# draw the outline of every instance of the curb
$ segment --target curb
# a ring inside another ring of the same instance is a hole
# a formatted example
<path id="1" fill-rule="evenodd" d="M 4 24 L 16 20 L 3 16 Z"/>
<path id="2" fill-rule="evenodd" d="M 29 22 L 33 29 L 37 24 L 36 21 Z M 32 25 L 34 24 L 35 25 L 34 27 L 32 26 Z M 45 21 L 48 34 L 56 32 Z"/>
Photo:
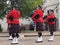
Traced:
<path id="1" fill-rule="evenodd" d="M 39 35 L 24 35 L 24 37 L 37 37 Z M 51 36 L 49 35 L 41 35 L 45 37 L 46 36 Z M 10 37 L 8 36 L 0 36 L 1 37 Z M 54 35 L 56 36 L 60 36 L 60 35 Z"/>
<path id="2" fill-rule="evenodd" d="M 24 35 L 24 37 L 37 37 L 39 35 Z M 46 36 L 51 36 L 49 35 L 41 35 L 45 37 Z M 60 36 L 60 35 L 53 35 L 56 36 Z"/>

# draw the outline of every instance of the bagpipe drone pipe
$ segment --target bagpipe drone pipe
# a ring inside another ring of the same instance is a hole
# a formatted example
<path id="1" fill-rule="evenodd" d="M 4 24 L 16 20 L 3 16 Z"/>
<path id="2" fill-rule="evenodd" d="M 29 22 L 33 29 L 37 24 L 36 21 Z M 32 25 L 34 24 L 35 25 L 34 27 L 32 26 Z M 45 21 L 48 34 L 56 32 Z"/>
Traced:
<path id="1" fill-rule="evenodd" d="M 50 22 L 56 22 L 56 17 L 55 18 L 51 18 L 47 21 Z"/>

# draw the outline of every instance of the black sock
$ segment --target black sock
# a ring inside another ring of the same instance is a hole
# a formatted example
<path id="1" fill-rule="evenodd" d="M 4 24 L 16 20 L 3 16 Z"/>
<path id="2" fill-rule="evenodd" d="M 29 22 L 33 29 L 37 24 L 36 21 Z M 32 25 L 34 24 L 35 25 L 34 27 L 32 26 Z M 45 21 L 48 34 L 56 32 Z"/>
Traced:
<path id="1" fill-rule="evenodd" d="M 16 32 L 16 37 L 19 38 L 19 34 L 17 33 Z"/>
<path id="2" fill-rule="evenodd" d="M 15 36 L 14 32 L 12 35 L 13 39 Z"/>
<path id="3" fill-rule="evenodd" d="M 13 34 L 9 33 L 9 37 L 10 36 Z"/>
<path id="4" fill-rule="evenodd" d="M 38 32 L 38 36 L 41 37 L 42 35 L 41 31 L 39 34 Z"/>
<path id="5" fill-rule="evenodd" d="M 51 36 L 53 36 L 53 32 L 50 32 Z"/>

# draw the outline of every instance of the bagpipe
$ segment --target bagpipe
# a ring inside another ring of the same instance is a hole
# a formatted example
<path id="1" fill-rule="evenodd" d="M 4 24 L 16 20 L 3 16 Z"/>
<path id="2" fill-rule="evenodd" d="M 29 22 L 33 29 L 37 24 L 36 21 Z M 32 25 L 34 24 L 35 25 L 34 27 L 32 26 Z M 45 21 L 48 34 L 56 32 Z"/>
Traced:
<path id="1" fill-rule="evenodd" d="M 33 18 L 38 19 L 40 18 L 40 15 L 38 14 Z"/>
<path id="2" fill-rule="evenodd" d="M 56 17 L 55 18 L 51 18 L 47 21 L 50 22 L 56 22 Z"/>
<path id="3" fill-rule="evenodd" d="M 11 14 L 9 17 L 10 21 L 14 20 L 13 19 L 13 16 Z"/>
<path id="4" fill-rule="evenodd" d="M 38 14 L 37 14 L 33 17 L 36 19 L 37 19 L 41 16 Z M 35 12 L 31 13 L 30 17 L 31 17 L 35 14 L 33 13 Z"/>

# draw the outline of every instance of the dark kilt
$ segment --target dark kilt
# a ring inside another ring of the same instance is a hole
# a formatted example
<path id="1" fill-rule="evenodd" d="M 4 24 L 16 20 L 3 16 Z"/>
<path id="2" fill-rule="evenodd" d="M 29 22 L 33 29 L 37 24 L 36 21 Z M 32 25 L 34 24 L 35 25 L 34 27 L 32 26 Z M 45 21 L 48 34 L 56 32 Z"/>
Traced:
<path id="1" fill-rule="evenodd" d="M 36 24 L 36 30 L 39 31 L 43 31 L 44 30 L 43 25 L 43 23 L 39 22 L 37 23 Z"/>
<path id="2" fill-rule="evenodd" d="M 10 33 L 20 33 L 20 25 L 18 24 L 13 24 L 11 25 L 9 31 L 10 29 Z"/>
<path id="3" fill-rule="evenodd" d="M 49 31 L 51 32 L 52 30 L 52 32 L 56 31 L 56 25 L 54 24 L 49 24 Z"/>

